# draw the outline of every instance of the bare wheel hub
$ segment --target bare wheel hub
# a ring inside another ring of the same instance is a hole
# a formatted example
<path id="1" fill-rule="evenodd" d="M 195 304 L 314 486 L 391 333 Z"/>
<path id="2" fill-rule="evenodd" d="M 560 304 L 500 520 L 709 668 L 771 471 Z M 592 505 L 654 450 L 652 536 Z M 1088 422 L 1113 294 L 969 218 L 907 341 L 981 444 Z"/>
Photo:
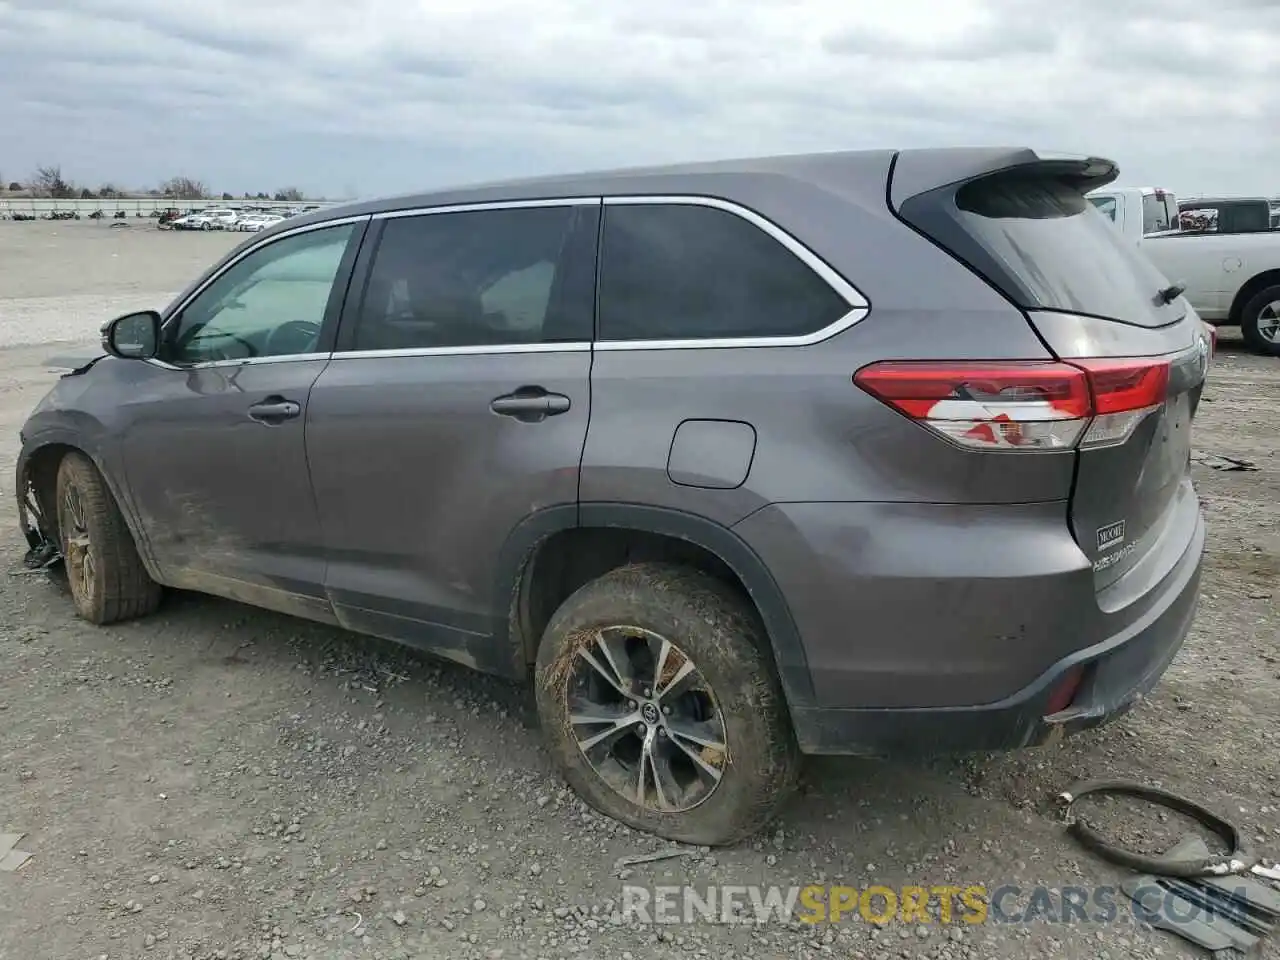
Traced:
<path id="1" fill-rule="evenodd" d="M 596 774 L 615 791 L 637 805 L 660 812 L 676 813 L 686 811 L 705 801 L 718 787 L 729 757 L 723 716 L 711 687 L 688 656 L 667 639 L 651 631 L 630 626 L 601 627 L 574 653 L 567 679 L 564 704 L 568 723 L 581 752 Z"/>

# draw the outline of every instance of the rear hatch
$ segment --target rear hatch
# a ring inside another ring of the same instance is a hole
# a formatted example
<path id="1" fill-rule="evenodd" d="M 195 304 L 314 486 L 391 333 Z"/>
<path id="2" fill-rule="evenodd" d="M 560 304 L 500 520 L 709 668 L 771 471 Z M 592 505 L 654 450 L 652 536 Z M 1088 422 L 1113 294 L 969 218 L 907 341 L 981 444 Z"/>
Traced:
<path id="1" fill-rule="evenodd" d="M 1155 577 L 1178 561 L 1195 532 L 1199 509 L 1190 483 L 1191 428 L 1207 372 L 1210 349 L 1206 328 L 1185 299 L 1137 248 L 1126 241 L 1084 195 L 1115 178 L 1115 166 L 1097 159 L 1043 160 L 1037 158 L 911 196 L 900 203 L 898 213 L 906 222 L 972 268 L 1022 310 L 1042 340 L 1065 366 L 1082 371 L 1087 385 L 1087 422 L 1075 442 L 1077 464 L 1068 517 L 1076 542 L 1093 564 L 1097 589 L 1105 589 L 1140 564 Z"/>

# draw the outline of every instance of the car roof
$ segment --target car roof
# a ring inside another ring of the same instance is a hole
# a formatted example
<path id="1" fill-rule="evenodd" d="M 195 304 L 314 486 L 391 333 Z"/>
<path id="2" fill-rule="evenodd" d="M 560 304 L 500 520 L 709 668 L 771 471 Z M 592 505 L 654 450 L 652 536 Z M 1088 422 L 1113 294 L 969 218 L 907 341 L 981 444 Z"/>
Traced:
<path id="1" fill-rule="evenodd" d="M 996 170 L 1034 161 L 1069 159 L 1061 154 L 1040 154 L 1026 147 L 957 148 L 900 150 L 887 149 L 780 155 L 606 170 L 495 181 L 427 192 L 405 194 L 333 206 L 290 219 L 290 228 L 342 218 L 413 209 L 484 203 L 537 201 L 599 196 L 683 194 L 741 200 L 743 194 L 768 189 L 768 182 L 786 180 L 824 189 L 848 200 L 883 207 L 890 168 L 895 168 L 895 196 L 906 196 Z M 1114 165 L 1110 161 L 1074 156 L 1070 160 Z"/>

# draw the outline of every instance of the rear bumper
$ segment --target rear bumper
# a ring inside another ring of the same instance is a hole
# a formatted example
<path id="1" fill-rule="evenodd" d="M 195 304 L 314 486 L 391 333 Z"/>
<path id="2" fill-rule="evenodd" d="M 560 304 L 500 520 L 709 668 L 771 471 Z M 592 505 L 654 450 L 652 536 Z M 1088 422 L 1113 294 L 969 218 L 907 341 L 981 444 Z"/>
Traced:
<path id="1" fill-rule="evenodd" d="M 791 703 L 793 724 L 804 753 L 870 756 L 940 754 L 1011 749 L 1035 745 L 1099 725 L 1126 712 L 1157 683 L 1180 648 L 1195 615 L 1206 532 L 1196 504 L 1178 558 L 1153 587 L 1122 610 L 1101 611 L 1093 589 L 1091 571 L 1083 569 L 1089 595 L 1081 597 L 1076 576 L 1065 570 L 1051 576 L 1043 562 L 1002 583 L 976 579 L 967 593 L 959 586 L 908 578 L 918 592 L 917 608 L 901 614 L 904 630 L 894 637 L 889 616 L 862 621 L 882 634 L 880 638 L 860 638 L 854 625 L 841 643 L 822 642 L 804 630 L 804 611 L 795 610 L 815 687 L 812 701 Z M 883 685 L 880 700 L 908 700 L 902 706 L 832 703 L 846 692 L 831 685 L 831 675 L 865 691 L 863 682 L 872 671 Z M 1053 714 L 1049 705 L 1057 687 L 1080 668 L 1084 676 L 1069 707 Z M 1004 686 L 1016 692 L 987 700 L 972 695 L 1026 671 L 1038 658 L 1038 667 L 1025 682 Z M 986 609 L 989 590 L 1004 591 L 1011 599 L 1003 632 L 991 633 L 1002 617 Z M 951 628 L 940 638 L 913 632 L 919 625 L 952 618 Z M 893 649 L 859 657 L 853 652 L 865 642 L 889 643 Z M 1038 616 L 1015 599 L 1029 590 L 1040 610 Z M 957 698 L 968 692 L 969 702 L 940 700 L 942 685 Z M 1052 600 L 1044 584 L 1059 580 L 1060 596 Z M 879 584 L 886 606 L 902 600 Z M 983 613 L 975 627 L 973 595 L 977 595 Z"/>

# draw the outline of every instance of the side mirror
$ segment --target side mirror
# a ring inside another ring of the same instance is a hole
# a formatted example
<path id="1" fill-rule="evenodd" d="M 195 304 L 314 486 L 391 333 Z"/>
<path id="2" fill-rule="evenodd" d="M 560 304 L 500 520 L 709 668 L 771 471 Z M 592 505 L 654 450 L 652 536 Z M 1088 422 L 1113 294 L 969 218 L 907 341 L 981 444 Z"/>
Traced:
<path id="1" fill-rule="evenodd" d="M 125 359 L 149 359 L 155 357 L 159 349 L 161 321 L 159 313 L 152 311 L 143 311 L 119 316 L 102 327 L 102 348 L 110 355 Z"/>

